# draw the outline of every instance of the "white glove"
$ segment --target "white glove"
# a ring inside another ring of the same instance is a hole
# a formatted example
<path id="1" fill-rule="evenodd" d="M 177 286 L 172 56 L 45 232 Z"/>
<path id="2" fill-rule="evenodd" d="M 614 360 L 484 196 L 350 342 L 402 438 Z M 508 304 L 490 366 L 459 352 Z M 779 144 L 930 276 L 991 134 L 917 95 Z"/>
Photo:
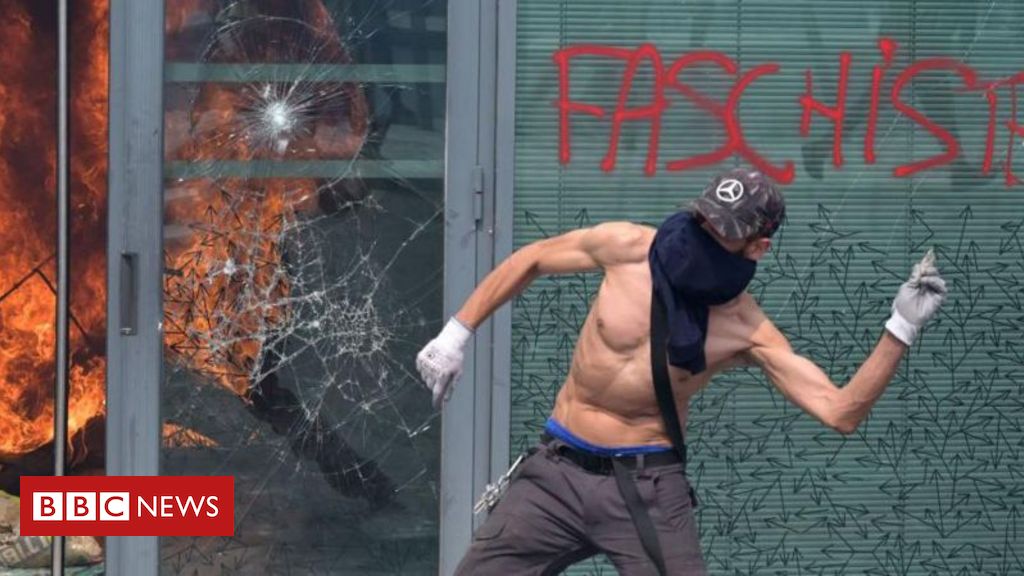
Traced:
<path id="1" fill-rule="evenodd" d="M 435 409 L 439 409 L 444 401 L 449 399 L 453 390 L 452 385 L 461 376 L 463 367 L 464 348 L 475 332 L 452 316 L 439 335 L 428 343 L 417 355 L 416 366 L 426 385 L 433 393 L 432 403 Z"/>
<path id="2" fill-rule="evenodd" d="M 945 283 L 934 264 L 935 260 L 934 252 L 930 249 L 919 263 L 915 264 L 910 278 L 901 285 L 892 305 L 892 314 L 884 326 L 892 335 L 908 346 L 912 345 L 920 330 L 937 311 L 943 302 L 947 292 Z"/>

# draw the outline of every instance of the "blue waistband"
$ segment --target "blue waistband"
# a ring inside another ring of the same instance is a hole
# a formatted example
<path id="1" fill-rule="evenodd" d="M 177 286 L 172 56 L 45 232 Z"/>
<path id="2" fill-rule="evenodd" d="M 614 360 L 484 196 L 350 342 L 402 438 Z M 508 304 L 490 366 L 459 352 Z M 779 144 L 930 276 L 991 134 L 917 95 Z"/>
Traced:
<path id="1" fill-rule="evenodd" d="M 672 446 L 654 445 L 645 445 L 609 447 L 594 445 L 574 435 L 552 417 L 548 417 L 545 426 L 545 431 L 552 436 L 579 450 L 602 456 L 629 455 L 657 453 L 672 450 Z"/>

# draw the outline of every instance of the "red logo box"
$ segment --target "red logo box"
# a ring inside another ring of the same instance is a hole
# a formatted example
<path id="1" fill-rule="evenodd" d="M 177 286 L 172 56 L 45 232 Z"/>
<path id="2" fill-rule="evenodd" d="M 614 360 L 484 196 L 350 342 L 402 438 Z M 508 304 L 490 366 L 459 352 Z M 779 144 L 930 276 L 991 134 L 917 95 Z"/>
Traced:
<path id="1" fill-rule="evenodd" d="M 230 536 L 234 534 L 234 482 L 231 476 L 21 476 L 20 481 L 20 536 Z"/>

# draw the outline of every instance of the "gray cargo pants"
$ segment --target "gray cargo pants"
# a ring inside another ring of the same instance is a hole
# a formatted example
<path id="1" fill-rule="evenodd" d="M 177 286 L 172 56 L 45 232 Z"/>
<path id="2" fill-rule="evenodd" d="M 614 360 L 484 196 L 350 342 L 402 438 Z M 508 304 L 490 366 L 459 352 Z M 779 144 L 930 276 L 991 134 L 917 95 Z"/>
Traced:
<path id="1" fill-rule="evenodd" d="M 561 440 L 552 440 L 523 461 L 511 480 L 507 491 L 475 534 L 470 548 L 456 570 L 455 575 L 556 575 L 572 564 L 599 553 L 605 553 L 621 574 L 628 576 L 657 576 L 657 568 L 646 553 L 613 474 L 591 473 L 560 454 Z M 632 472 L 639 494 L 647 506 L 658 535 L 669 574 L 673 576 L 703 576 L 707 574 L 700 547 L 697 527 L 689 494 L 689 485 L 681 463 L 656 466 L 638 466 Z"/>

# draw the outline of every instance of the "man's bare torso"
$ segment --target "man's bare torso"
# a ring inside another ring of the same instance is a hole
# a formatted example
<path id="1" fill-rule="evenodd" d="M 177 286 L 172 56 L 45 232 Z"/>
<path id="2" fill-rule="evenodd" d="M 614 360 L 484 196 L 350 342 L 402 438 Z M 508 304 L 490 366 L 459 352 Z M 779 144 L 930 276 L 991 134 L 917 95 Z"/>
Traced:
<path id="1" fill-rule="evenodd" d="M 650 359 L 650 311 L 652 284 L 647 254 L 657 229 L 643 226 L 645 236 L 627 262 L 606 267 L 603 281 L 593 301 L 579 336 L 568 376 L 556 399 L 553 416 L 574 434 L 592 443 L 605 446 L 669 444 L 654 394 Z M 705 351 L 707 370 L 694 376 L 669 364 L 669 370 L 681 422 L 685 426 L 690 399 L 718 372 L 744 363 L 744 353 L 749 347 L 754 329 L 764 316 L 750 294 L 744 293 L 731 302 L 710 308 Z"/>

